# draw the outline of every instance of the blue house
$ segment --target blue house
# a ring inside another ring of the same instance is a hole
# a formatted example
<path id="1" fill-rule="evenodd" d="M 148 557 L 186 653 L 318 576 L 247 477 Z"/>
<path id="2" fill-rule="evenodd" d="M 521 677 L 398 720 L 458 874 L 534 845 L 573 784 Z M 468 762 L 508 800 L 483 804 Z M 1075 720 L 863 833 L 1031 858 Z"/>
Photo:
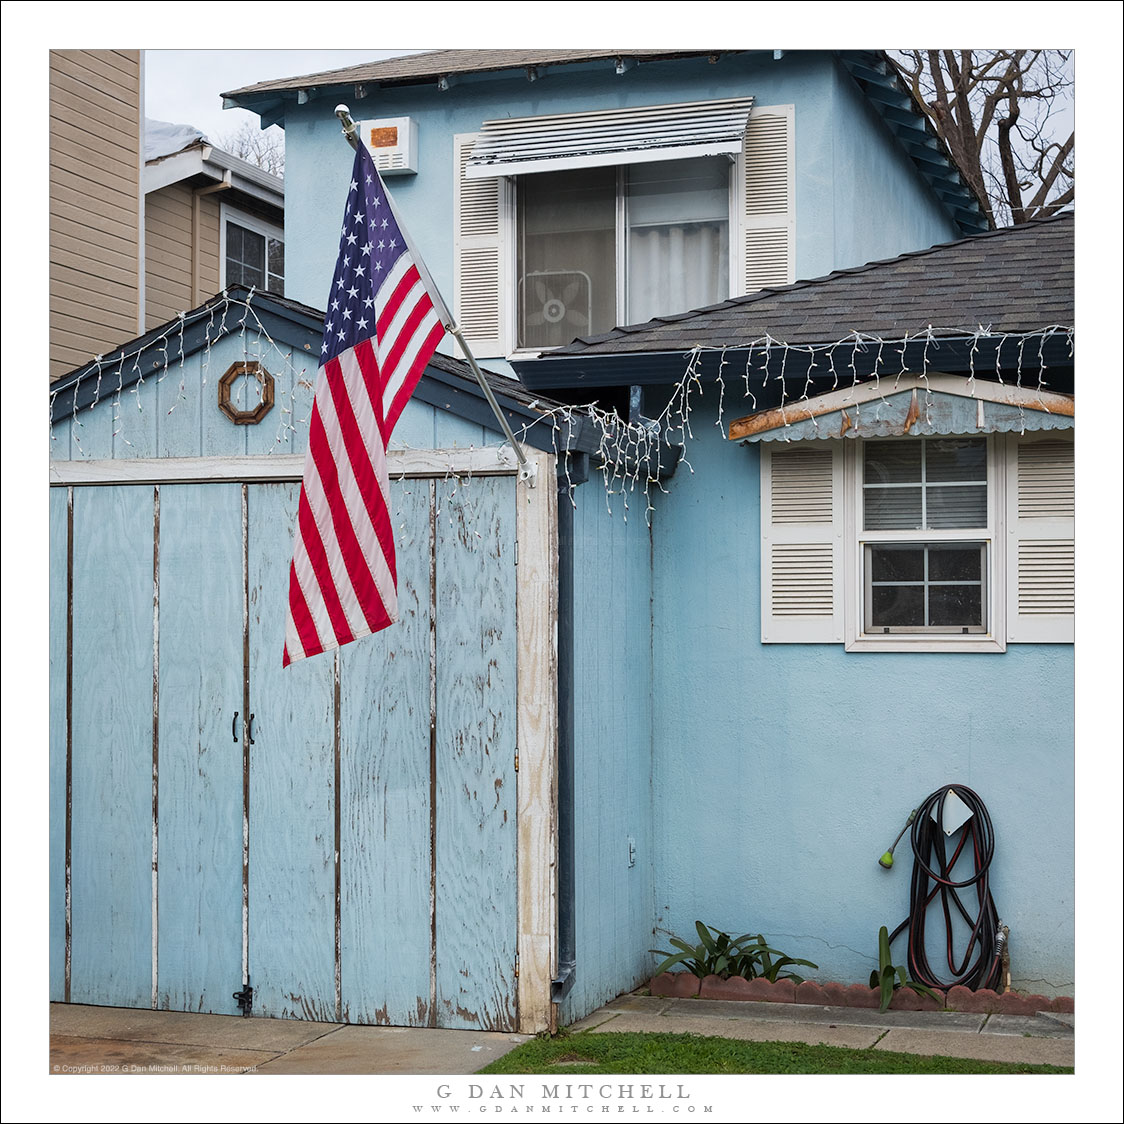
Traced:
<path id="1" fill-rule="evenodd" d="M 286 298 L 230 292 L 55 384 L 53 640 L 54 898 L 52 993 L 57 999 L 408 1024 L 536 1029 L 573 1020 L 649 976 L 653 949 L 700 920 L 730 931 L 757 930 L 834 981 L 866 980 L 881 923 L 894 927 L 909 907 L 905 876 L 876 863 L 912 807 L 946 783 L 968 784 L 988 802 L 998 837 L 991 888 L 1010 927 L 1014 985 L 1049 994 L 1072 990 L 1072 344 L 1071 219 L 988 234 L 973 194 L 877 52 L 441 51 L 251 87 L 225 96 L 286 128 Z M 351 159 L 333 110 L 347 102 L 421 253 L 540 467 L 534 488 L 520 481 L 459 360 L 438 354 L 395 433 L 402 625 L 332 657 L 280 671 L 281 603 L 318 326 Z M 1027 792 L 1052 792 L 1052 819 L 1025 815 Z M 122 573 L 121 541 L 144 545 Z M 110 668 L 120 693 L 98 691 Z M 124 951 L 133 977 L 115 978 Z"/>

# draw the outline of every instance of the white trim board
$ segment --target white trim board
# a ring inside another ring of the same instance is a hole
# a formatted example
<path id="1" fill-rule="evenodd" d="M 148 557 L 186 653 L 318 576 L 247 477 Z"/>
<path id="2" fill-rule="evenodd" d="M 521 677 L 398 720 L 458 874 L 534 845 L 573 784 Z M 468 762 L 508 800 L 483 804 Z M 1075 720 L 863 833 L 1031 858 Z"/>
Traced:
<path id="1" fill-rule="evenodd" d="M 300 480 L 304 473 L 305 454 L 255 456 L 175 458 L 132 458 L 77 461 L 52 461 L 49 470 L 51 486 L 123 484 L 196 483 L 232 481 L 269 481 Z M 506 475 L 516 473 L 518 468 L 513 451 L 506 446 L 483 448 L 413 449 L 389 450 L 387 456 L 389 477 L 445 477 L 449 475 Z"/>

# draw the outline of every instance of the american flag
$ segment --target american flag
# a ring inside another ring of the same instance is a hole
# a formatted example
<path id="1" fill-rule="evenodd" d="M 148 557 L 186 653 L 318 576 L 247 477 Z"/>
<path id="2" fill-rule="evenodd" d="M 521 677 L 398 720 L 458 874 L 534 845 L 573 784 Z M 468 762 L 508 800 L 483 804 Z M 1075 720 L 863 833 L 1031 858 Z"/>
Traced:
<path id="1" fill-rule="evenodd" d="M 321 357 L 300 499 L 291 570 L 284 664 L 329 650 L 385 628 L 397 620 L 396 564 L 391 521 L 386 447 L 395 424 L 444 333 L 440 296 L 432 297 L 395 219 L 383 184 L 365 146 L 358 145 L 341 233 L 339 254 L 326 313 Z"/>

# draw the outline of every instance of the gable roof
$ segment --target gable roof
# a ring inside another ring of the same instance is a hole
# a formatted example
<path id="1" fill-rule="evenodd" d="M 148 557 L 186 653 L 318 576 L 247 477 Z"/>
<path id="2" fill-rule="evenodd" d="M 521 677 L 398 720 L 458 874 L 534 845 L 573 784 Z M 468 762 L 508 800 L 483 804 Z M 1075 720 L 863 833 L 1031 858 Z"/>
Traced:
<path id="1" fill-rule="evenodd" d="M 981 329 L 1006 334 L 1035 333 L 1048 326 L 1072 327 L 1074 318 L 1074 212 L 1004 228 L 776 288 L 765 289 L 696 311 L 662 317 L 578 340 L 538 358 L 513 364 L 530 386 L 569 386 L 576 375 L 592 385 L 620 384 L 626 367 L 667 368 L 667 378 L 649 378 L 651 382 L 676 381 L 683 373 L 683 354 L 697 347 L 723 349 L 730 353 L 759 346 L 764 338 L 791 345 L 829 345 L 856 333 L 900 340 L 932 328 L 935 338 L 970 339 Z M 941 365 L 955 364 L 955 347 L 945 347 Z"/>
<path id="2" fill-rule="evenodd" d="M 386 59 L 305 75 L 256 83 L 222 94 L 223 99 L 243 99 L 249 95 L 353 84 L 406 85 L 432 81 L 463 74 L 539 67 L 600 60 L 647 60 L 700 56 L 717 56 L 725 52 L 718 50 L 588 49 L 551 50 L 547 49 L 449 49 L 430 51 Z"/>
<path id="3" fill-rule="evenodd" d="M 103 377 L 112 370 L 113 393 L 128 389 L 159 366 L 174 364 L 228 336 L 259 329 L 271 339 L 306 354 L 318 355 L 325 313 L 287 298 L 233 286 L 188 313 L 153 329 L 59 378 L 50 387 L 50 408 L 52 424 L 72 416 L 75 412 L 112 400 L 112 396 L 101 394 Z M 497 422 L 469 365 L 456 357 L 434 353 L 413 396 L 434 408 L 498 430 Z M 555 437 L 549 424 L 533 424 L 541 420 L 544 412 L 564 404 L 532 392 L 512 378 L 484 370 L 485 378 L 519 439 L 543 451 L 555 452 Z M 569 426 L 566 448 L 578 453 L 596 450 L 600 439 L 593 426 L 576 419 Z"/>

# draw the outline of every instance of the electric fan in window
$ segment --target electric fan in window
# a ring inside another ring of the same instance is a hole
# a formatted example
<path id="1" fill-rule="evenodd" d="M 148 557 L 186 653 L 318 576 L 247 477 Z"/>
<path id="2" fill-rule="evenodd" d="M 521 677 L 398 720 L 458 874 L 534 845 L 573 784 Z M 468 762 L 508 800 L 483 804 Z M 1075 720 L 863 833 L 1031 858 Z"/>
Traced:
<path id="1" fill-rule="evenodd" d="M 565 344 L 589 330 L 591 321 L 591 279 L 587 273 L 580 271 L 545 271 L 526 274 L 521 283 L 521 292 L 524 347 L 553 347 Z"/>

